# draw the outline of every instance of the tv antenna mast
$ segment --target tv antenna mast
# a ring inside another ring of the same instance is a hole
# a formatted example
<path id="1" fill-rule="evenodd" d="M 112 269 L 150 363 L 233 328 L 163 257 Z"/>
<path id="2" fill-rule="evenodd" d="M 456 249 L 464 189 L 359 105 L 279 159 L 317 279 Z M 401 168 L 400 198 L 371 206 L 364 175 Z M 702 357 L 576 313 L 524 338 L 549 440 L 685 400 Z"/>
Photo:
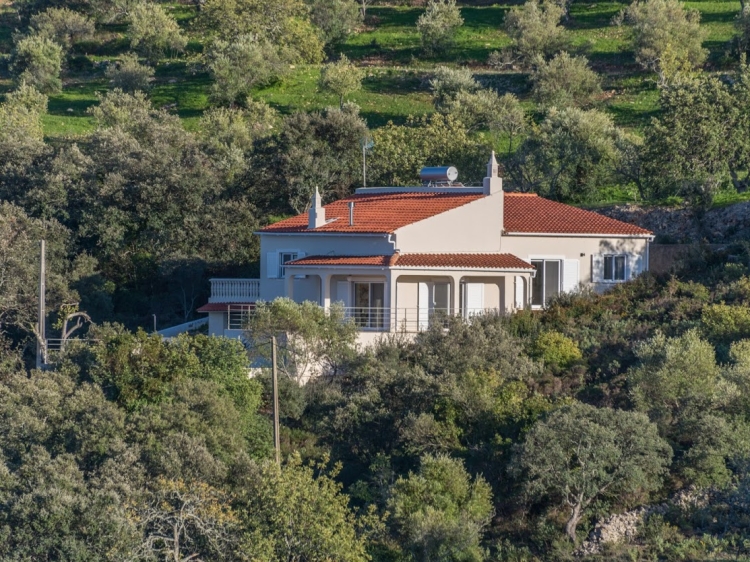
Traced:
<path id="1" fill-rule="evenodd" d="M 368 134 L 360 139 L 360 143 L 362 150 L 362 154 L 363 166 L 362 170 L 363 178 L 363 187 L 366 187 L 366 155 L 367 151 L 373 148 L 374 142 L 371 136 Z"/>

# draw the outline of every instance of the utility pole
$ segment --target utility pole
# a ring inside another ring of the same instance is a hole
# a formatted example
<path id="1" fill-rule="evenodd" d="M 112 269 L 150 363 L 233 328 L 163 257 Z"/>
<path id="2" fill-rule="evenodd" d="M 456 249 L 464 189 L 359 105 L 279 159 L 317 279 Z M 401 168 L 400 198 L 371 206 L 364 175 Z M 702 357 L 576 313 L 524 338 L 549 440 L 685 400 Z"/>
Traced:
<path id="1" fill-rule="evenodd" d="M 37 369 L 41 369 L 43 365 L 44 361 L 46 342 L 46 301 L 45 297 L 46 289 L 46 245 L 45 240 L 41 240 L 40 259 L 39 294 L 38 309 L 38 319 L 37 350 L 36 365 Z"/>
<path id="2" fill-rule="evenodd" d="M 276 462 L 280 467 L 280 458 L 279 411 L 278 388 L 277 357 L 277 343 L 276 336 L 272 336 L 272 374 L 273 428 L 274 445 Z"/>

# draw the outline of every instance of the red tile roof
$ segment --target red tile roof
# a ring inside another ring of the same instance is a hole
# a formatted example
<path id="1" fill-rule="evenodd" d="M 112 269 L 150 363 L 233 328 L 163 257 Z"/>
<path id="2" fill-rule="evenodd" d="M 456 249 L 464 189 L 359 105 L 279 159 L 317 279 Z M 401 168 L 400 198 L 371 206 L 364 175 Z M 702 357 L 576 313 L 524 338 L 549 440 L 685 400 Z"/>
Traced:
<path id="1" fill-rule="evenodd" d="M 531 265 L 512 254 L 468 253 L 447 253 L 443 254 L 401 254 L 395 263 L 399 267 L 421 267 L 499 269 L 521 269 L 534 270 Z"/>
<path id="2" fill-rule="evenodd" d="M 542 198 L 535 194 L 505 193 L 504 206 L 504 231 L 511 233 L 589 234 L 624 235 L 633 235 L 640 236 L 653 234 L 648 230 L 592 212 Z"/>
<path id="3" fill-rule="evenodd" d="M 496 254 L 447 253 L 443 254 L 402 254 L 367 256 L 308 256 L 288 263 L 285 265 L 304 266 L 361 266 L 384 267 L 424 267 L 447 268 L 486 269 L 517 269 L 532 270 L 533 268 L 530 264 L 511 254 Z"/>
<path id="4" fill-rule="evenodd" d="M 398 192 L 382 194 L 360 194 L 325 205 L 327 224 L 312 230 L 308 230 L 308 217 L 306 213 L 281 221 L 264 228 L 260 231 L 266 233 L 279 232 L 306 232 L 367 233 L 392 233 L 397 229 L 469 203 L 483 197 L 482 193 L 470 193 Z M 355 202 L 353 227 L 349 225 L 349 202 Z"/>
<path id="5" fill-rule="evenodd" d="M 246 303 L 208 303 L 195 310 L 200 313 L 217 312 L 226 312 L 230 310 L 235 311 L 247 310 L 249 308 L 251 309 L 255 307 L 255 303 L 244 302 Z"/>
<path id="6" fill-rule="evenodd" d="M 484 197 L 481 193 L 392 192 L 388 193 L 357 195 L 325 205 L 327 224 L 312 230 L 308 229 L 308 215 L 305 213 L 265 227 L 261 232 L 266 233 L 322 232 L 341 233 L 391 233 L 400 228 L 461 206 Z M 504 205 L 504 231 L 514 233 L 583 234 L 625 235 L 643 236 L 653 234 L 648 230 L 592 212 L 542 198 L 534 194 L 505 192 Z M 349 225 L 349 202 L 354 202 L 354 226 Z"/>

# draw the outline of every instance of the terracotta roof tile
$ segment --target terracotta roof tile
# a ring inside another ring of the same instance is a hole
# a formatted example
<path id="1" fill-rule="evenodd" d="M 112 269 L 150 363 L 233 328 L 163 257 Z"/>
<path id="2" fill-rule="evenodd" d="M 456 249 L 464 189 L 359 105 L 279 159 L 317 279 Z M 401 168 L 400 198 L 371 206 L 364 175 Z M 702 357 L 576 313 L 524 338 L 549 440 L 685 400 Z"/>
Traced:
<path id="1" fill-rule="evenodd" d="M 490 253 L 460 253 L 428 254 L 402 254 L 397 261 L 397 267 L 421 267 L 485 269 L 534 269 L 531 265 L 512 254 Z"/>
<path id="2" fill-rule="evenodd" d="M 631 235 L 651 235 L 650 231 L 631 224 L 620 221 L 592 212 L 542 198 L 534 194 L 505 193 L 504 206 L 504 228 L 505 232 L 520 233 L 586 234 Z"/>
<path id="3" fill-rule="evenodd" d="M 262 228 L 261 232 L 267 233 L 276 232 L 329 232 L 352 233 L 392 233 L 397 229 L 464 205 L 483 197 L 481 193 L 415 193 L 404 192 L 381 194 L 360 194 L 325 205 L 327 224 L 312 230 L 308 230 L 308 217 L 307 212 Z M 349 225 L 349 202 L 355 202 L 353 227 Z"/>
<path id="4" fill-rule="evenodd" d="M 462 253 L 426 254 L 402 254 L 367 256 L 309 256 L 287 263 L 287 265 L 304 266 L 356 266 L 389 267 L 424 267 L 447 268 L 488 269 L 534 269 L 530 264 L 511 254 L 494 254 L 486 253 L 482 254 Z"/>
<path id="5" fill-rule="evenodd" d="M 452 193 L 396 192 L 397 193 L 359 194 L 324 206 L 328 223 L 315 229 L 308 229 L 308 214 L 304 213 L 268 226 L 260 231 L 266 233 L 322 232 L 341 233 L 391 233 L 400 228 L 472 202 L 483 197 L 481 193 Z M 534 194 L 527 194 L 506 192 L 504 204 L 504 231 L 516 233 L 587 234 L 622 235 L 651 235 L 648 230 L 592 212 L 542 198 Z M 349 225 L 349 202 L 354 202 L 354 225 Z"/>

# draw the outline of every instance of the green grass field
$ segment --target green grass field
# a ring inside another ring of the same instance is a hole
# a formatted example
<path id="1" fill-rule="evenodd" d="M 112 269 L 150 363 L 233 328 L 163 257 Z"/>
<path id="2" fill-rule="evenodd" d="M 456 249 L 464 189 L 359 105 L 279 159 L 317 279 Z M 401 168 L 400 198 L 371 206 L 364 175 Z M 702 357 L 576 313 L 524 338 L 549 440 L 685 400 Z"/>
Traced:
<path id="1" fill-rule="evenodd" d="M 379 127 L 390 121 L 401 123 L 410 115 L 422 115 L 432 111 L 427 82 L 432 68 L 439 64 L 471 66 L 479 78 L 502 91 L 514 91 L 533 110 L 533 103 L 528 98 L 528 79 L 519 71 L 495 72 L 485 65 L 489 54 L 509 44 L 509 39 L 502 29 L 504 16 L 515 2 L 480 5 L 461 1 L 465 23 L 458 33 L 453 47 L 443 55 L 426 57 L 422 51 L 415 23 L 424 8 L 403 6 L 374 6 L 369 9 L 365 29 L 349 38 L 340 50 L 366 70 L 363 88 L 350 98 L 359 105 L 370 127 Z M 583 1 L 572 4 L 570 19 L 566 24 L 570 50 L 587 54 L 594 69 L 601 73 L 606 94 L 601 106 L 622 126 L 638 130 L 658 112 L 658 94 L 653 76 L 639 70 L 629 49 L 627 28 L 612 26 L 610 21 L 627 3 L 608 1 Z M 46 134 L 51 137 L 75 136 L 90 130 L 94 125 L 86 110 L 97 102 L 97 94 L 108 89 L 102 62 L 114 59 L 129 49 L 125 26 L 102 27 L 96 41 L 80 46 L 66 73 L 64 91 L 50 97 L 49 113 L 44 122 Z M 202 49 L 202 39 L 190 24 L 197 14 L 192 6 L 172 5 L 171 12 L 191 38 L 184 58 L 163 61 L 158 65 L 151 98 L 156 107 L 173 106 L 188 128 L 194 128 L 209 103 L 210 77 L 198 71 L 191 62 Z M 333 96 L 320 92 L 317 85 L 320 69 L 316 66 L 297 66 L 279 83 L 257 90 L 254 96 L 267 102 L 283 114 L 299 111 L 314 111 L 338 103 Z M 720 70 L 732 61 L 727 56 L 727 44 L 734 34 L 733 21 L 740 8 L 739 1 L 712 1 L 685 2 L 690 7 L 700 11 L 707 36 L 704 46 L 710 50 L 707 69 Z M 11 7 L 0 8 L 0 49 L 6 60 L 12 48 L 12 35 L 17 21 Z M 0 91 L 7 91 L 13 84 L 6 72 L 0 75 Z"/>

